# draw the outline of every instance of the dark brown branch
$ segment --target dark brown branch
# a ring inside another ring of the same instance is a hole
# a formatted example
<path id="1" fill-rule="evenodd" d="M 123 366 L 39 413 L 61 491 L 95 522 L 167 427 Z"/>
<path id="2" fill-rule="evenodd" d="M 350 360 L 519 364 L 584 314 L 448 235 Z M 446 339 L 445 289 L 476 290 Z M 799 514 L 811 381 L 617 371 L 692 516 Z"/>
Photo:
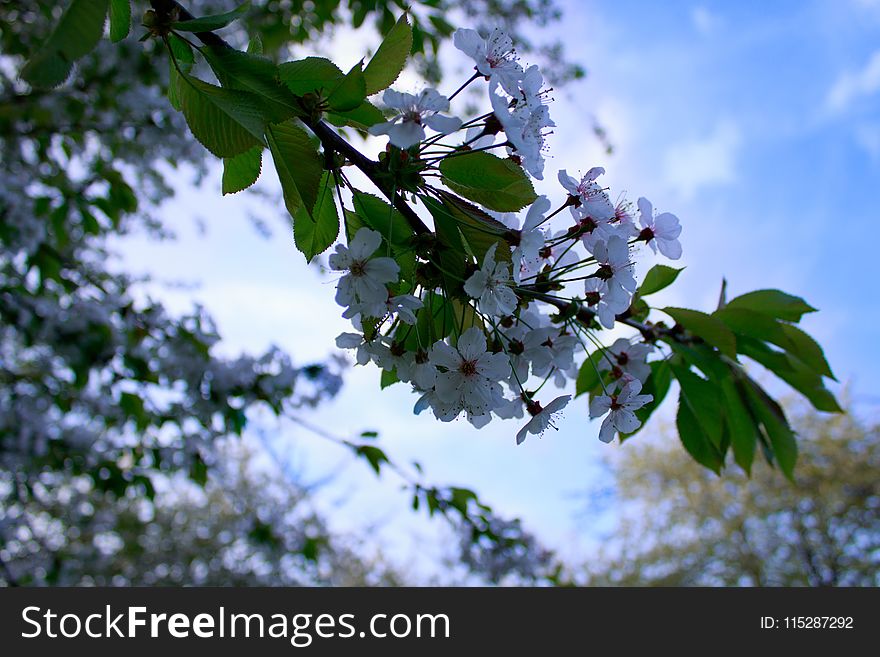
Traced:
<path id="1" fill-rule="evenodd" d="M 399 193 L 394 190 L 377 175 L 378 163 L 366 157 L 339 135 L 332 127 L 322 120 L 312 120 L 300 117 L 303 123 L 313 131 L 327 151 L 338 152 L 365 174 L 370 181 L 385 195 L 392 204 L 406 219 L 412 229 L 418 234 L 425 234 L 431 232 L 418 215 Z M 166 21 L 175 10 L 179 20 L 191 20 L 195 18 L 188 10 L 174 0 L 151 0 L 151 5 L 161 21 Z M 198 32 L 194 35 L 206 46 L 221 48 L 232 48 L 225 40 L 213 32 Z"/>
<path id="2" fill-rule="evenodd" d="M 645 324 L 623 315 L 617 315 L 616 320 L 621 323 L 636 329 L 640 332 L 646 341 L 652 343 L 662 336 L 669 337 L 681 342 L 681 336 L 667 328 L 654 325 Z M 523 295 L 549 304 L 564 312 L 571 310 L 572 302 L 557 298 L 547 294 L 526 288 L 518 288 Z M 574 317 L 585 325 L 590 326 L 597 314 L 585 307 L 580 307 Z"/>

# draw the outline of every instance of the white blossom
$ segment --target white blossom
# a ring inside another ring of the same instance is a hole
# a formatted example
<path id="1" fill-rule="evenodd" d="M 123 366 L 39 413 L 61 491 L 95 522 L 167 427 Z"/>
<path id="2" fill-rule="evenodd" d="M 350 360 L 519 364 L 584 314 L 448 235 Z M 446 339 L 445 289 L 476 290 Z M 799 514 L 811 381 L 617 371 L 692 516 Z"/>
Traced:
<path id="1" fill-rule="evenodd" d="M 471 275 L 464 285 L 465 292 L 473 298 L 478 298 L 480 307 L 483 312 L 493 316 L 503 316 L 512 314 L 516 308 L 518 303 L 517 297 L 509 285 L 511 279 L 509 266 L 504 263 L 495 263 L 496 241 L 485 253 L 482 267 Z"/>
<path id="2" fill-rule="evenodd" d="M 380 246 L 382 238 L 379 232 L 363 227 L 356 234 L 348 246 L 337 244 L 335 253 L 329 256 L 329 264 L 332 269 L 347 272 L 337 283 L 336 302 L 347 309 L 342 315 L 348 319 L 358 314 L 367 316 L 380 317 L 386 314 L 388 299 L 387 284 L 397 282 L 400 267 L 393 258 L 385 257 L 371 257 Z"/>
<path id="3" fill-rule="evenodd" d="M 354 333 L 341 333 L 335 340 L 336 346 L 341 349 L 356 349 L 356 362 L 360 365 L 365 365 L 372 361 L 374 361 L 381 366 L 381 362 L 389 353 L 387 345 L 383 344 L 382 339 L 378 337 L 372 341 L 367 341 L 362 334 Z"/>
<path id="4" fill-rule="evenodd" d="M 517 433 L 516 441 L 519 446 L 526 439 L 527 434 L 531 434 L 540 436 L 548 427 L 553 426 L 552 422 L 555 418 L 569 402 L 572 396 L 568 395 L 564 395 L 554 399 L 546 407 L 542 407 L 538 402 L 534 401 L 530 402 L 527 406 L 528 410 L 532 417 L 528 423 Z"/>
<path id="5" fill-rule="evenodd" d="M 605 242 L 600 242 L 595 245 L 593 254 L 600 267 L 596 275 L 607 283 L 608 293 L 617 302 L 621 302 L 625 298 L 628 306 L 629 299 L 636 289 L 637 284 L 633 275 L 633 266 L 630 260 L 629 249 L 626 240 L 615 234 Z"/>
<path id="6" fill-rule="evenodd" d="M 580 205 L 579 209 L 581 217 L 588 217 L 601 222 L 610 222 L 615 216 L 615 209 L 606 192 L 596 181 L 597 177 L 605 173 L 605 169 L 601 167 L 592 167 L 579 181 L 570 176 L 566 170 L 559 170 L 557 179 L 570 195 L 578 198 Z"/>
<path id="7" fill-rule="evenodd" d="M 472 327 L 462 333 L 455 348 L 440 340 L 432 347 L 430 359 L 434 365 L 445 370 L 438 373 L 435 388 L 437 398 L 444 404 L 451 404 L 459 410 L 464 410 L 476 416 L 483 415 L 489 412 L 501 397 L 501 390 L 498 382 L 509 375 L 510 367 L 506 354 L 489 352 L 484 334 L 479 328 Z"/>
<path id="8" fill-rule="evenodd" d="M 603 442 L 608 443 L 612 441 L 615 433 L 628 434 L 638 429 L 641 424 L 634 412 L 653 400 L 653 395 L 640 395 L 642 385 L 639 380 L 633 379 L 626 384 L 618 394 L 595 396 L 590 405 L 590 417 L 594 419 L 608 414 L 602 424 L 599 434 L 599 439 Z"/>
<path id="9" fill-rule="evenodd" d="M 682 254 L 682 248 L 678 239 L 682 230 L 678 218 L 673 214 L 666 212 L 654 216 L 652 204 L 648 199 L 642 197 L 637 200 L 640 214 L 640 222 L 643 228 L 638 238 L 644 240 L 652 249 L 656 253 L 658 249 L 663 255 L 672 260 L 678 260 Z"/>
<path id="10" fill-rule="evenodd" d="M 389 296 L 386 305 L 387 312 L 391 314 L 395 314 L 405 323 L 413 326 L 416 322 L 416 318 L 414 312 L 423 306 L 421 299 L 409 294 L 403 295 Z"/>
<path id="11" fill-rule="evenodd" d="M 527 212 L 519 237 L 519 243 L 512 252 L 513 278 L 518 285 L 521 281 L 523 274 L 535 273 L 539 268 L 541 260 L 540 252 L 545 245 L 546 237 L 544 231 L 540 226 L 544 221 L 546 214 L 552 204 L 546 196 L 539 196 L 532 204 Z"/>
<path id="12" fill-rule="evenodd" d="M 572 367 L 575 350 L 581 345 L 576 337 L 565 333 L 555 326 L 551 326 L 532 330 L 527 333 L 523 341 L 525 349 L 524 355 L 531 361 L 532 373 L 536 376 L 543 377 L 549 375 L 554 370 L 568 371 Z"/>
<path id="13" fill-rule="evenodd" d="M 585 295 L 585 303 L 589 309 L 595 312 L 601 324 L 608 329 L 614 328 L 617 315 L 625 311 L 629 305 L 629 300 L 624 296 L 620 295 L 616 296 L 609 294 L 608 283 L 598 278 L 589 278 L 584 281 Z"/>
<path id="14" fill-rule="evenodd" d="M 651 346 L 643 342 L 632 344 L 627 338 L 619 338 L 611 346 L 607 348 L 599 364 L 599 370 L 611 370 L 616 378 L 627 380 L 634 378 L 644 383 L 651 373 L 651 369 L 645 360 L 652 350 Z"/>
<path id="15" fill-rule="evenodd" d="M 543 180 L 545 133 L 545 129 L 556 125 L 550 118 L 549 109 L 543 104 L 533 109 L 525 102 L 517 102 L 497 93 L 497 85 L 490 83 L 490 98 L 494 113 L 501 124 L 513 150 L 520 159 L 525 170 L 538 180 Z"/>
<path id="16" fill-rule="evenodd" d="M 437 370 L 435 365 L 430 361 L 428 353 L 420 349 L 417 353 L 406 352 L 397 364 L 397 370 L 399 378 L 403 381 L 411 382 L 418 390 L 427 390 L 432 389 L 436 381 Z"/>
<path id="17" fill-rule="evenodd" d="M 497 28 L 493 30 L 488 39 L 484 39 L 476 30 L 461 28 L 453 32 L 453 45 L 475 61 L 477 71 L 484 76 L 497 81 L 508 94 L 515 95 L 523 75 L 523 69 L 516 60 L 512 39 L 504 32 Z"/>
<path id="18" fill-rule="evenodd" d="M 425 126 L 442 134 L 449 134 L 459 129 L 461 125 L 460 119 L 443 115 L 449 108 L 449 100 L 430 87 L 417 95 L 398 92 L 390 89 L 384 90 L 383 101 L 388 107 L 399 110 L 399 114 L 387 122 L 374 125 L 369 128 L 369 133 L 375 136 L 387 135 L 391 143 L 398 148 L 405 149 L 415 145 L 425 139 Z"/>

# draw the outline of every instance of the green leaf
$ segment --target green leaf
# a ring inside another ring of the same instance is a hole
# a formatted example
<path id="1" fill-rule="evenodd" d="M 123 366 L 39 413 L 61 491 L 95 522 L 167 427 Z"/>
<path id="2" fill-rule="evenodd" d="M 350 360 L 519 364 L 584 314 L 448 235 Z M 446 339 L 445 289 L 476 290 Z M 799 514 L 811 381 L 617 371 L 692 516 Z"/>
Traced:
<path id="1" fill-rule="evenodd" d="M 294 219 L 294 239 L 297 247 L 305 256 L 309 262 L 317 255 L 323 252 L 334 243 L 339 233 L 339 220 L 334 196 L 335 188 L 332 172 L 326 171 L 322 177 L 317 202 L 310 213 L 303 206 L 299 209 Z"/>
<path id="2" fill-rule="evenodd" d="M 475 327 L 485 331 L 485 325 L 481 317 L 472 303 L 463 303 L 457 299 L 452 299 L 451 304 L 455 326 L 462 332 L 470 328 Z"/>
<path id="3" fill-rule="evenodd" d="M 797 327 L 768 315 L 756 311 L 739 308 L 727 308 L 713 312 L 713 316 L 721 320 L 737 334 L 768 342 L 781 348 L 802 361 L 818 374 L 835 379 L 822 349 L 814 339 Z"/>
<path id="4" fill-rule="evenodd" d="M 772 447 L 773 455 L 786 477 L 793 481 L 793 473 L 797 458 L 798 450 L 794 434 L 782 409 L 763 389 L 752 381 L 748 380 L 746 389 L 749 400 L 750 407 L 761 423 Z"/>
<path id="5" fill-rule="evenodd" d="M 269 146 L 281 185 L 286 206 L 291 217 L 296 217 L 299 208 L 304 206 L 308 209 L 315 208 L 323 169 L 323 164 L 315 145 L 306 132 L 291 120 L 282 124 L 270 126 L 267 133 Z"/>
<path id="6" fill-rule="evenodd" d="M 807 398 L 817 410 L 828 412 L 841 412 L 841 409 L 832 393 L 825 388 L 821 376 L 812 370 L 795 357 L 786 354 L 772 349 L 759 341 L 749 338 L 740 338 L 740 352 L 764 366 Z"/>
<path id="7" fill-rule="evenodd" d="M 250 40 L 248 44 L 247 51 L 248 54 L 258 55 L 262 55 L 264 51 L 262 39 L 259 34 L 255 34 Z"/>
<path id="8" fill-rule="evenodd" d="M 364 77 L 366 85 L 366 95 L 372 95 L 388 87 L 396 80 L 402 71 L 412 48 L 412 30 L 404 13 L 399 19 L 391 30 L 386 35 L 378 49 L 364 70 Z"/>
<path id="9" fill-rule="evenodd" d="M 20 77 L 35 87 L 53 88 L 61 84 L 69 77 L 73 63 L 93 50 L 103 35 L 104 25 L 107 16 L 109 0 L 73 0 L 63 14 L 54 30 L 38 52 L 34 54 L 21 71 Z"/>
<path id="10" fill-rule="evenodd" d="M 115 43 L 124 39 L 129 35 L 131 24 L 131 9 L 130 0 L 110 0 L 110 30 L 109 32 L 110 40 Z"/>
<path id="11" fill-rule="evenodd" d="M 426 195 L 420 195 L 419 197 L 433 217 L 438 244 L 435 255 L 445 288 L 445 292 L 449 294 L 463 293 L 462 289 L 467 262 L 471 259 L 466 251 L 458 224 L 451 212 L 441 203 Z"/>
<path id="12" fill-rule="evenodd" d="M 723 465 L 723 458 L 707 435 L 694 413 L 691 406 L 685 402 L 683 393 L 680 398 L 676 421 L 677 430 L 681 441 L 687 452 L 700 464 L 719 474 Z"/>
<path id="13" fill-rule="evenodd" d="M 404 216 L 395 208 L 378 197 L 361 191 L 355 190 L 352 195 L 354 208 L 357 214 L 361 216 L 365 225 L 379 232 L 391 245 L 411 249 L 413 237 L 416 235 Z"/>
<path id="14" fill-rule="evenodd" d="M 169 75 L 168 98 L 171 105 L 178 111 L 182 110 L 179 91 L 180 78 L 177 68 L 178 67 L 185 73 L 189 74 L 194 64 L 194 54 L 191 46 L 185 41 L 176 35 L 170 34 L 168 38 L 168 43 L 170 48 L 169 65 Z"/>
<path id="15" fill-rule="evenodd" d="M 304 59 L 285 63 L 278 66 L 278 75 L 292 93 L 298 96 L 302 96 L 308 93 L 317 93 L 335 88 L 339 81 L 343 76 L 342 71 L 332 62 L 326 58 L 316 57 L 309 57 Z"/>
<path id="16" fill-rule="evenodd" d="M 129 419 L 133 420 L 138 431 L 143 431 L 149 424 L 149 416 L 145 409 L 145 405 L 143 399 L 138 395 L 126 392 L 122 392 L 120 396 L 119 406 Z"/>
<path id="17" fill-rule="evenodd" d="M 640 427 L 634 432 L 620 436 L 622 441 L 628 439 L 637 433 L 646 426 L 648 420 L 651 416 L 663 402 L 671 386 L 672 375 L 669 363 L 665 360 L 658 360 L 650 363 L 651 373 L 644 385 L 640 394 L 653 396 L 653 400 L 641 408 L 636 410 L 635 414 L 641 423 Z"/>
<path id="18" fill-rule="evenodd" d="M 508 158 L 501 158 L 484 151 L 478 151 L 465 154 L 457 153 L 442 160 L 439 167 L 442 177 L 442 182 L 453 191 L 468 199 L 495 211 L 506 212 L 515 212 L 529 205 L 537 198 L 532 184 L 521 167 Z"/>
<path id="19" fill-rule="evenodd" d="M 267 119 L 270 123 L 280 123 L 300 113 L 295 96 L 279 81 L 277 67 L 269 60 L 260 56 L 246 53 L 227 47 L 209 46 L 202 49 L 203 54 L 224 87 L 251 92 L 262 106 Z"/>
<path id="20" fill-rule="evenodd" d="M 357 109 L 366 100 L 366 88 L 364 76 L 362 69 L 362 63 L 359 62 L 342 78 L 327 99 L 330 109 L 339 112 L 351 111 Z"/>
<path id="21" fill-rule="evenodd" d="M 253 185 L 257 180 L 261 172 L 262 146 L 256 146 L 231 158 L 224 158 L 223 163 L 224 167 L 222 181 L 222 191 L 223 195 L 239 192 Z"/>
<path id="22" fill-rule="evenodd" d="M 477 260 L 480 265 L 487 250 L 494 244 L 498 243 L 495 254 L 496 262 L 510 262 L 512 257 L 510 247 L 505 238 L 510 231 L 506 226 L 475 206 L 452 194 L 440 190 L 439 195 L 443 201 L 442 207 L 456 225 L 462 236 L 465 244 Z"/>
<path id="23" fill-rule="evenodd" d="M 190 465 L 189 474 L 190 479 L 199 485 L 203 487 L 206 485 L 208 476 L 208 469 L 207 465 L 199 453 L 194 453 L 192 461 Z"/>
<path id="24" fill-rule="evenodd" d="M 576 397 L 586 393 L 592 392 L 598 389 L 600 385 L 601 377 L 599 366 L 603 355 L 600 350 L 596 350 L 586 358 L 580 367 L 576 381 Z"/>
<path id="25" fill-rule="evenodd" d="M 720 320 L 712 316 L 699 311 L 681 308 L 667 307 L 662 310 L 670 316 L 680 325 L 709 344 L 716 347 L 724 354 L 731 358 L 736 358 L 736 338 L 732 331 Z"/>
<path id="26" fill-rule="evenodd" d="M 339 112 L 328 112 L 327 116 L 327 120 L 334 125 L 341 127 L 348 126 L 365 132 L 371 126 L 385 121 L 385 117 L 380 110 L 368 101 L 364 101 L 361 105 L 351 111 Z"/>
<path id="27" fill-rule="evenodd" d="M 366 459 L 377 475 L 379 475 L 382 463 L 389 463 L 389 460 L 383 450 L 380 449 L 371 445 L 360 445 L 355 448 L 356 454 Z"/>
<path id="28" fill-rule="evenodd" d="M 382 370 L 380 381 L 380 389 L 384 389 L 396 383 L 401 382 L 397 374 L 396 369 L 390 370 Z"/>
<path id="29" fill-rule="evenodd" d="M 469 489 L 454 487 L 449 488 L 449 505 L 458 511 L 464 517 L 468 517 L 469 504 L 472 500 L 478 503 L 477 493 Z"/>
<path id="30" fill-rule="evenodd" d="M 721 321 L 738 335 L 750 337 L 773 343 L 783 348 L 790 346 L 788 338 L 782 328 L 783 323 L 771 316 L 750 309 L 726 307 L 713 312 L 712 316 Z"/>
<path id="31" fill-rule="evenodd" d="M 355 189 L 352 194 L 352 200 L 355 212 L 361 224 L 379 232 L 390 246 L 393 256 L 400 266 L 401 282 L 406 281 L 410 282 L 414 281 L 416 260 L 412 242 L 415 233 L 403 215 L 395 208 L 378 197 Z M 351 235 L 353 236 L 359 226 L 352 226 Z"/>
<path id="32" fill-rule="evenodd" d="M 687 406 L 704 433 L 711 443 L 717 447 L 721 444 L 722 427 L 722 410 L 716 386 L 712 383 L 698 376 L 687 368 L 679 365 L 671 364 L 672 372 L 679 383 L 681 390 L 680 401 Z"/>
<path id="33" fill-rule="evenodd" d="M 741 395 L 741 391 L 732 376 L 721 381 L 720 388 L 726 425 L 730 439 L 735 461 L 745 472 L 750 474 L 758 438 L 758 428 L 746 404 Z"/>
<path id="34" fill-rule="evenodd" d="M 404 342 L 406 350 L 415 351 L 421 348 L 427 350 L 438 340 L 449 336 L 457 326 L 452 305 L 440 294 L 429 290 L 424 299 L 424 306 L 416 312 L 416 324 L 412 330 L 408 329 Z"/>
<path id="35" fill-rule="evenodd" d="M 792 355 L 796 357 L 818 374 L 836 380 L 832 371 L 825 357 L 823 349 L 814 339 L 801 329 L 790 324 L 782 324 L 782 329 L 788 339 L 790 345 L 786 350 Z"/>
<path id="36" fill-rule="evenodd" d="M 179 31 L 192 32 L 208 32 L 222 29 L 241 17 L 247 12 L 250 7 L 250 1 L 248 0 L 229 12 L 222 14 L 196 18 L 191 20 L 183 21 L 179 21 L 172 24 L 172 28 Z"/>
<path id="37" fill-rule="evenodd" d="M 255 146 L 263 145 L 263 134 L 266 123 L 258 103 L 251 93 L 219 87 L 183 73 L 178 84 L 178 89 L 182 110 L 189 126 L 197 140 L 218 157 L 232 157 Z"/>
<path id="38" fill-rule="evenodd" d="M 644 280 L 638 290 L 638 294 L 643 297 L 657 292 L 671 285 L 685 268 L 674 268 L 663 264 L 659 264 L 652 267 L 645 276 Z"/>
<path id="39" fill-rule="evenodd" d="M 775 289 L 753 291 L 730 300 L 727 304 L 727 308 L 742 308 L 762 313 L 778 319 L 794 322 L 799 322 L 802 316 L 807 313 L 816 312 L 815 308 L 810 306 L 802 298 L 790 295 Z"/>
<path id="40" fill-rule="evenodd" d="M 685 363 L 696 368 L 705 375 L 707 379 L 716 383 L 730 375 L 729 365 L 721 360 L 721 354 L 707 344 L 701 343 L 684 344 L 675 340 L 669 340 L 667 344 Z"/>

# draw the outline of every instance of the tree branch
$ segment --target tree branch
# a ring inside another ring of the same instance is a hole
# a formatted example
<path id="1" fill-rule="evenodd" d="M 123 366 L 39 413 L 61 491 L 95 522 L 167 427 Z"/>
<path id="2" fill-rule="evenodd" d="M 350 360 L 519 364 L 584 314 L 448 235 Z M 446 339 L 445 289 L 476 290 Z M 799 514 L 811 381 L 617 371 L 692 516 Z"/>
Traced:
<path id="1" fill-rule="evenodd" d="M 684 341 L 681 335 L 676 332 L 666 328 L 642 323 L 623 315 L 619 315 L 615 318 L 618 322 L 637 329 L 647 341 L 652 343 L 662 336 L 669 337 L 680 342 Z M 571 310 L 572 303 L 528 288 L 519 288 L 520 292 L 526 296 L 549 304 L 564 312 Z M 576 319 L 587 326 L 591 324 L 596 316 L 595 312 L 581 306 L 575 315 Z"/>
<path id="2" fill-rule="evenodd" d="M 300 117 L 303 122 L 319 139 L 326 150 L 340 153 L 363 173 L 383 194 L 404 217 L 416 234 L 428 234 L 430 230 L 403 197 L 378 177 L 378 163 L 369 159 L 339 135 L 332 127 L 322 120 L 312 120 Z M 151 5 L 161 20 L 168 20 L 174 11 L 180 20 L 191 20 L 195 18 L 189 11 L 175 0 L 150 0 Z M 221 48 L 231 48 L 230 44 L 213 32 L 198 32 L 194 35 L 206 46 Z"/>

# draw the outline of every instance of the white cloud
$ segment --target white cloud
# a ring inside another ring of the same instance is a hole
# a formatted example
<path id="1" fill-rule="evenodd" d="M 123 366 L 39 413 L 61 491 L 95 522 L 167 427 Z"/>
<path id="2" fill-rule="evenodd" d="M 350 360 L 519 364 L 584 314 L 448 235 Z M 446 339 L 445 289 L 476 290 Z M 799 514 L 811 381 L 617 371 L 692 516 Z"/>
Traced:
<path id="1" fill-rule="evenodd" d="M 854 137 L 856 142 L 870 157 L 874 161 L 880 161 L 880 123 L 864 123 L 859 125 L 854 128 Z"/>
<path id="2" fill-rule="evenodd" d="M 698 33 L 705 36 L 713 32 L 718 25 L 720 21 L 719 17 L 703 6 L 695 6 L 691 12 L 691 19 L 694 26 Z"/>
<path id="3" fill-rule="evenodd" d="M 855 101 L 862 97 L 869 96 L 880 91 L 880 49 L 873 53 L 864 67 L 857 71 L 846 71 L 840 74 L 830 90 L 826 98 L 826 106 L 830 111 L 839 112 L 845 110 Z"/>
<path id="4" fill-rule="evenodd" d="M 691 198 L 703 186 L 729 184 L 737 179 L 735 158 L 741 142 L 741 135 L 738 126 L 730 120 L 721 120 L 710 134 L 702 138 L 675 144 L 669 148 L 664 159 L 664 168 L 666 181 L 673 189 L 686 198 Z"/>

